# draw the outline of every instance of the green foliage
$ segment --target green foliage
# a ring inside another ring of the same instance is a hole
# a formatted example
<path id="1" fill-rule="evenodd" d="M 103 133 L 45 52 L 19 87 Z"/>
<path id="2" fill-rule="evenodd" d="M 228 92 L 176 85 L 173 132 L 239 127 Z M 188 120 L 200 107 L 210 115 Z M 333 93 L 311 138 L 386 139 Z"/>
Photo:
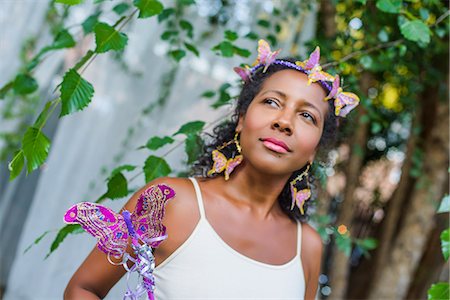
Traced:
<path id="1" fill-rule="evenodd" d="M 174 142 L 174 139 L 168 136 L 162 137 L 154 136 L 149 139 L 146 144 L 145 147 L 151 150 L 156 150 L 168 144 L 170 144 Z"/>
<path id="2" fill-rule="evenodd" d="M 63 80 L 61 84 L 61 98 L 62 106 L 60 116 L 61 117 L 83 109 L 90 103 L 94 93 L 94 89 L 92 85 L 81 77 L 75 69 L 70 69 L 64 76 Z"/>
<path id="3" fill-rule="evenodd" d="M 130 5 L 128 3 L 124 2 L 118 4 L 113 7 L 113 11 L 119 15 L 123 15 L 122 14 L 130 9 Z"/>
<path id="4" fill-rule="evenodd" d="M 44 163 L 47 157 L 50 146 L 50 140 L 44 135 L 40 129 L 33 127 L 29 127 L 25 133 L 23 138 L 22 143 L 23 154 L 26 159 L 27 165 L 27 172 L 29 173 L 37 168 Z M 19 152 L 17 155 L 21 155 Z"/>
<path id="5" fill-rule="evenodd" d="M 76 5 L 80 4 L 84 2 L 84 0 L 55 0 L 55 3 L 59 3 L 69 5 Z"/>
<path id="6" fill-rule="evenodd" d="M 90 16 L 82 23 L 82 27 L 85 34 L 87 34 L 93 32 L 95 26 L 98 22 L 98 21 L 100 14 L 99 12 Z"/>
<path id="7" fill-rule="evenodd" d="M 351 256 L 350 255 L 352 248 L 352 241 L 350 236 L 348 233 L 344 234 L 339 234 L 341 233 L 336 232 L 335 236 L 335 240 L 337 248 L 341 251 L 347 256 Z"/>
<path id="8" fill-rule="evenodd" d="M 177 132 L 172 135 L 174 136 L 180 134 L 188 135 L 195 134 L 201 131 L 203 128 L 205 124 L 205 122 L 203 121 L 192 121 L 185 124 L 183 124 Z"/>
<path id="9" fill-rule="evenodd" d="M 218 99 L 210 106 L 215 109 L 216 109 L 222 106 L 229 104 L 229 103 L 232 98 L 228 91 L 228 89 L 232 86 L 228 83 L 225 83 L 224 85 L 223 83 L 219 89 Z"/>
<path id="10" fill-rule="evenodd" d="M 143 169 L 145 175 L 145 179 L 147 183 L 157 178 L 169 175 L 171 173 L 171 169 L 167 162 L 163 158 L 152 155 L 146 159 Z"/>
<path id="11" fill-rule="evenodd" d="M 409 40 L 416 42 L 421 42 L 425 44 L 427 44 L 430 42 L 430 38 L 431 32 L 429 28 L 426 24 L 419 20 L 414 20 L 412 21 L 407 21 L 402 24 L 401 23 L 400 29 L 403 36 Z"/>
<path id="12" fill-rule="evenodd" d="M 450 298 L 449 287 L 449 283 L 445 282 L 439 282 L 441 283 L 433 284 L 431 287 L 428 291 L 428 300 L 439 300 L 448 299 Z"/>
<path id="13" fill-rule="evenodd" d="M 159 1 L 153 0 L 134 0 L 134 4 L 139 10 L 139 14 L 138 18 L 148 18 L 159 14 L 163 11 L 164 7 L 163 6 Z"/>
<path id="14" fill-rule="evenodd" d="M 388 13 L 390 13 L 395 14 L 400 13 L 402 6 L 402 0 L 378 0 L 376 3 L 376 7 L 382 11 Z"/>
<path id="15" fill-rule="evenodd" d="M 200 154 L 201 154 L 203 145 L 203 141 L 202 140 L 198 134 L 188 134 L 185 141 L 185 151 L 188 157 L 187 162 L 187 164 L 191 164 L 196 161 Z"/>
<path id="16" fill-rule="evenodd" d="M 22 149 L 16 151 L 11 161 L 8 165 L 8 168 L 10 172 L 10 176 L 9 179 L 11 181 L 17 177 L 21 172 L 24 166 L 24 154 Z"/>
<path id="17" fill-rule="evenodd" d="M 69 234 L 76 234 L 84 232 L 81 226 L 77 224 L 68 224 L 59 230 L 54 241 L 52 243 L 50 247 L 50 251 L 46 255 L 45 259 L 49 257 L 51 253 L 55 251 L 63 241 Z"/>
<path id="18" fill-rule="evenodd" d="M 441 242 L 441 246 L 443 255 L 445 260 L 447 261 L 449 257 L 450 253 L 450 229 L 447 229 L 443 231 L 440 236 Z"/>
<path id="19" fill-rule="evenodd" d="M 35 239 L 33 243 L 28 246 L 24 251 L 23 254 L 27 253 L 33 246 L 37 244 L 50 232 L 52 231 L 49 230 L 47 231 L 46 231 L 37 238 Z"/>
<path id="20" fill-rule="evenodd" d="M 12 87 L 15 93 L 18 94 L 24 95 L 25 94 L 29 94 L 37 90 L 38 88 L 38 84 L 35 79 L 31 76 L 27 74 L 18 74 L 14 80 L 13 85 Z"/>
<path id="21" fill-rule="evenodd" d="M 127 43 L 128 37 L 123 33 L 117 31 L 111 26 L 105 23 L 97 23 L 94 28 L 95 36 L 96 47 L 95 52 L 98 53 L 102 53 L 106 52 L 110 50 L 114 50 L 116 51 L 123 50 Z"/>

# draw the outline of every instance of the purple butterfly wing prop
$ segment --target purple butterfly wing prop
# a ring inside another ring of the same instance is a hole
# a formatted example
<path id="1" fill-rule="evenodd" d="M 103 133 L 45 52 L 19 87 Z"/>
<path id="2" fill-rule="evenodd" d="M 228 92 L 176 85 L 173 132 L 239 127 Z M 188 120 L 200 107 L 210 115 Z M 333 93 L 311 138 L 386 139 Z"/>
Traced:
<path id="1" fill-rule="evenodd" d="M 64 215 L 64 221 L 68 224 L 80 224 L 83 229 L 98 239 L 98 248 L 104 252 L 115 257 L 120 257 L 125 253 L 128 241 L 128 233 L 125 222 L 122 215 L 116 213 L 108 208 L 98 204 L 86 202 L 82 202 L 72 206 Z"/>
<path id="2" fill-rule="evenodd" d="M 168 200 L 172 199 L 175 195 L 174 190 L 165 184 L 158 184 L 150 187 L 143 192 L 138 199 L 135 212 L 132 216 L 132 221 L 136 232 L 140 238 L 152 248 L 157 248 L 166 236 L 166 228 L 162 222 L 165 212 L 165 207 Z"/>

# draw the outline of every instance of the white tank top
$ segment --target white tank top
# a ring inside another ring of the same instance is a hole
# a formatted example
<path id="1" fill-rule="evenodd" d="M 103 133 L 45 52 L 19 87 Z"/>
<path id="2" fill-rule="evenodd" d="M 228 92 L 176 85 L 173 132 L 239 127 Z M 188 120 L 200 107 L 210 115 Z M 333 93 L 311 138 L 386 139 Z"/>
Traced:
<path id="1" fill-rule="evenodd" d="M 187 240 L 166 259 L 156 267 L 154 273 L 156 283 L 155 300 L 179 299 L 304 299 L 305 289 L 305 282 L 300 254 L 301 244 L 301 223 L 297 221 L 297 247 L 296 256 L 288 262 L 282 265 L 273 265 L 254 260 L 236 251 L 223 241 L 206 219 L 201 192 L 197 181 L 193 178 L 189 178 L 194 185 L 200 213 L 200 219 L 195 228 Z"/>

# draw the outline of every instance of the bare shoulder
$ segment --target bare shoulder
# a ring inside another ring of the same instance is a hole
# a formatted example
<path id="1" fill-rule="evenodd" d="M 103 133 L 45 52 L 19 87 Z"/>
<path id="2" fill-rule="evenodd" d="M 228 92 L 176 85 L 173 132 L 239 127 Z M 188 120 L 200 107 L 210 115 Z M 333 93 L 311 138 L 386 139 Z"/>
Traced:
<path id="1" fill-rule="evenodd" d="M 306 299 L 314 299 L 315 291 L 316 293 L 318 279 L 320 272 L 321 266 L 321 262 L 323 246 L 322 240 L 318 232 L 310 225 L 306 223 L 302 223 L 302 233 L 301 254 L 301 258 L 305 277 L 306 285 Z"/>
<path id="2" fill-rule="evenodd" d="M 302 223 L 302 253 L 307 252 L 304 254 L 308 254 L 316 253 L 321 254 L 323 246 L 323 243 L 321 237 L 317 231 L 310 225 L 306 223 Z"/>

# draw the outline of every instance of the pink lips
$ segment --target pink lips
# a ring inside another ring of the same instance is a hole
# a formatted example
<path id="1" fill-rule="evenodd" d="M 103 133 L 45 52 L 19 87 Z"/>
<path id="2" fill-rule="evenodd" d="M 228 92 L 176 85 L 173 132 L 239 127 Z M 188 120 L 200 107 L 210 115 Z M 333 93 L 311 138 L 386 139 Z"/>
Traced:
<path id="1" fill-rule="evenodd" d="M 283 142 L 279 140 L 272 138 L 264 138 L 266 139 L 262 139 L 264 145 L 271 150 L 281 153 L 286 153 L 290 151 L 289 147 Z"/>

